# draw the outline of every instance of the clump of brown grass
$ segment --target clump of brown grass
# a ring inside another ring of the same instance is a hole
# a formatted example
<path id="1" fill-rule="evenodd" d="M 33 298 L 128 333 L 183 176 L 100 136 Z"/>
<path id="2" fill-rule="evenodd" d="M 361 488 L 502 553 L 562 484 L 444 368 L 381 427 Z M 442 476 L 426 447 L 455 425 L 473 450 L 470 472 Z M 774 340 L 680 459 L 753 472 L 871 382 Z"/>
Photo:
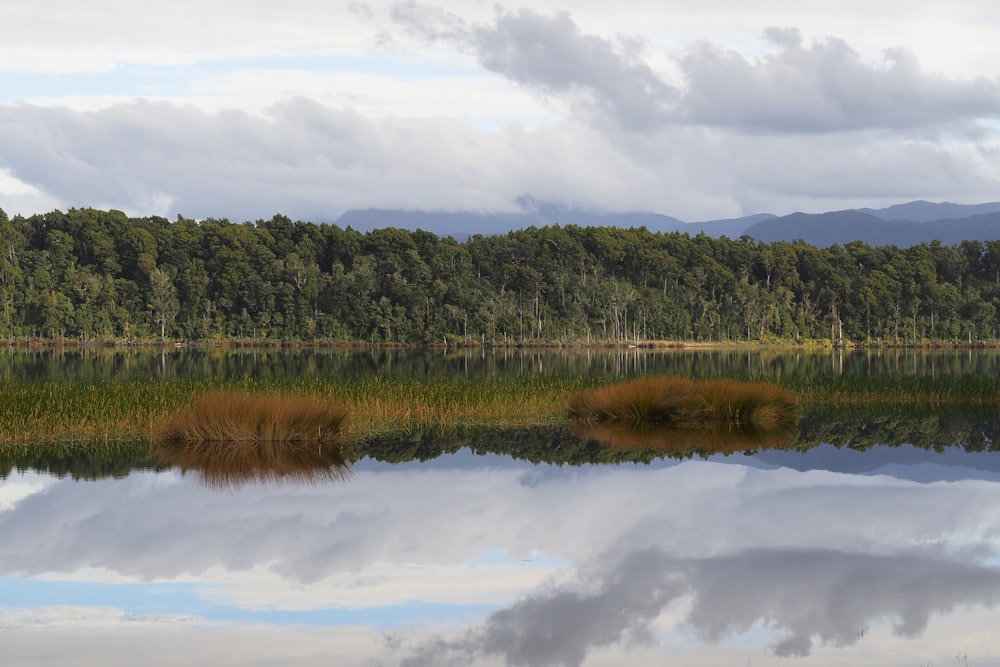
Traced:
<path id="1" fill-rule="evenodd" d="M 201 396 L 191 407 L 179 410 L 154 427 L 155 453 L 161 460 L 187 471 L 197 471 L 207 485 L 214 487 L 235 487 L 249 482 L 302 481 L 313 483 L 344 480 L 351 473 L 340 433 L 347 417 L 347 410 L 339 403 L 314 397 L 282 394 L 249 394 L 230 392 L 212 392 Z"/>
<path id="2" fill-rule="evenodd" d="M 312 396 L 281 394 L 254 394 L 220 391 L 203 394 L 191 407 L 182 409 L 170 415 L 154 427 L 154 438 L 158 441 L 196 443 L 235 442 L 285 443 L 290 442 L 338 442 L 349 412 L 342 404 Z"/>
<path id="3" fill-rule="evenodd" d="M 798 420 L 798 408 L 792 393 L 774 385 L 726 380 L 694 381 L 684 378 L 662 376 L 611 385 L 579 394 L 571 400 L 569 407 L 570 425 L 576 434 L 623 448 L 654 448 L 675 451 L 734 451 L 780 445 L 790 441 Z"/>

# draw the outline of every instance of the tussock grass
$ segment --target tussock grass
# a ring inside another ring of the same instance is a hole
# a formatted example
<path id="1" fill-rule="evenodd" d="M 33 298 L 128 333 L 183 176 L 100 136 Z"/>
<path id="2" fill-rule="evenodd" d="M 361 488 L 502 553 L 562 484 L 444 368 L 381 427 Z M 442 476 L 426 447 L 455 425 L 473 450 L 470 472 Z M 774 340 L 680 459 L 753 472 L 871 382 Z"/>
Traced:
<path id="1" fill-rule="evenodd" d="M 350 471 L 341 432 L 349 412 L 341 403 L 312 396 L 275 393 L 259 394 L 228 391 L 214 391 L 202 395 L 190 406 L 176 411 L 154 426 L 155 456 L 163 462 L 180 467 L 183 472 L 195 471 L 206 485 L 217 488 L 232 488 L 252 482 L 267 483 L 278 481 L 318 482 L 344 480 Z"/>
<path id="2" fill-rule="evenodd" d="M 339 442 L 342 428 L 349 412 L 342 404 L 312 396 L 277 394 L 250 394 L 227 391 L 217 391 L 201 395 L 192 407 L 179 410 L 154 427 L 153 436 L 158 441 L 181 443 L 253 442 L 260 443 L 279 443 L 298 442 L 331 443 Z"/>
<path id="3" fill-rule="evenodd" d="M 733 451 L 790 442 L 799 416 L 798 405 L 792 393 L 773 384 L 730 380 L 695 381 L 685 378 L 661 376 L 615 384 L 580 393 L 570 401 L 568 409 L 571 428 L 579 435 L 624 448 L 662 448 L 674 450 L 707 449 L 714 451 Z"/>

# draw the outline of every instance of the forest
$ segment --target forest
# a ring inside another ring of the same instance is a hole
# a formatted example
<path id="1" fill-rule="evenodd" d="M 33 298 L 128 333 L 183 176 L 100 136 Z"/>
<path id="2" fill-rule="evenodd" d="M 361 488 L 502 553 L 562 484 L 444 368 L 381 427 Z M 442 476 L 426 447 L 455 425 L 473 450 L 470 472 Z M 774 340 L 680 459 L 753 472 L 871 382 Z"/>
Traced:
<path id="1" fill-rule="evenodd" d="M 130 217 L 119 211 L 86 208 L 10 218 L 0 209 L 0 341 L 150 342 L 278 342 L 469 345 L 583 344 L 670 341 L 897 345 L 943 343 L 986 344 L 1000 341 L 1000 241 L 966 241 L 954 246 L 933 242 L 903 248 L 854 242 L 821 248 L 798 241 L 764 242 L 634 228 L 547 226 L 461 240 L 424 231 L 387 228 L 364 232 L 333 225 L 294 221 L 282 215 L 254 222 Z"/>

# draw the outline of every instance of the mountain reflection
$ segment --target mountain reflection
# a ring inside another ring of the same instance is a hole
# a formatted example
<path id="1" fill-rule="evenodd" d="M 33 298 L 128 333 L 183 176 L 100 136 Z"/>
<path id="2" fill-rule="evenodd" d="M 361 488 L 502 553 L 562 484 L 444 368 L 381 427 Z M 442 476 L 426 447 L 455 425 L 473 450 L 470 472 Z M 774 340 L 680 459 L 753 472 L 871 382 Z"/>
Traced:
<path id="1" fill-rule="evenodd" d="M 183 473 L 194 472 L 207 487 L 218 489 L 231 489 L 253 483 L 263 484 L 281 482 L 293 482 L 313 484 L 346 481 L 351 475 L 349 461 L 342 446 L 315 442 L 231 441 L 218 441 L 195 443 L 165 441 L 158 443 L 153 450 L 154 455 L 160 462 L 179 467 Z"/>
<path id="2" fill-rule="evenodd" d="M 591 651 L 621 642 L 648 641 L 653 635 L 653 623 L 673 602 L 688 600 L 690 610 L 681 623 L 705 641 L 716 642 L 762 627 L 780 634 L 772 649 L 778 656 L 807 656 L 816 641 L 841 648 L 861 640 L 867 625 L 890 619 L 898 636 L 916 636 L 926 629 L 931 614 L 947 613 L 959 606 L 984 605 L 992 607 L 1000 601 L 1000 570 L 917 553 L 877 555 L 825 550 L 761 549 L 712 558 L 680 558 L 657 548 L 633 552 L 610 564 L 587 571 L 575 583 L 547 589 L 491 614 L 482 624 L 455 638 L 422 640 L 400 664 L 415 667 L 498 658 L 515 665 L 581 665 Z"/>

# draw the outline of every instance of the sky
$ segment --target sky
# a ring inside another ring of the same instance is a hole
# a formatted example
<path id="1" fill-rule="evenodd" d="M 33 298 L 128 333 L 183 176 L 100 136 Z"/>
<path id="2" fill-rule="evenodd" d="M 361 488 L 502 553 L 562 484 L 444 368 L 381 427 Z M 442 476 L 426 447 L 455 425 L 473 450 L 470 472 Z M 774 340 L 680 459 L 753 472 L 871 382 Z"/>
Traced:
<path id="1" fill-rule="evenodd" d="M 689 665 L 769 664 L 794 655 L 793 665 L 996 664 L 996 614 L 1000 601 L 1000 513 L 995 476 L 938 469 L 931 482 L 917 482 L 876 469 L 867 474 L 748 466 L 740 456 L 634 466 L 556 466 L 467 453 L 418 464 L 359 463 L 349 480 L 312 486 L 291 484 L 217 490 L 175 470 L 87 482 L 24 471 L 0 481 L 0 626 L 6 659 L 20 665 L 64 664 L 67 657 L 100 657 L 101 664 L 331 664 L 404 666 L 441 665 L 662 665 L 665 655 Z"/>
<path id="2" fill-rule="evenodd" d="M 432 211 L 510 212 L 521 195 L 566 207 L 605 212 L 653 211 L 688 221 L 884 206 L 918 199 L 972 203 L 1000 200 L 1000 5 L 993 0 L 844 0 L 833 4 L 792 0 L 635 0 L 625 3 L 537 0 L 528 5 L 462 0 L 355 2 L 216 0 L 127 1 L 7 0 L 0 9 L 0 208 L 12 215 L 78 207 L 116 208 L 131 214 L 255 220 L 282 213 L 297 219 L 329 223 L 350 209 L 385 208 Z"/>

